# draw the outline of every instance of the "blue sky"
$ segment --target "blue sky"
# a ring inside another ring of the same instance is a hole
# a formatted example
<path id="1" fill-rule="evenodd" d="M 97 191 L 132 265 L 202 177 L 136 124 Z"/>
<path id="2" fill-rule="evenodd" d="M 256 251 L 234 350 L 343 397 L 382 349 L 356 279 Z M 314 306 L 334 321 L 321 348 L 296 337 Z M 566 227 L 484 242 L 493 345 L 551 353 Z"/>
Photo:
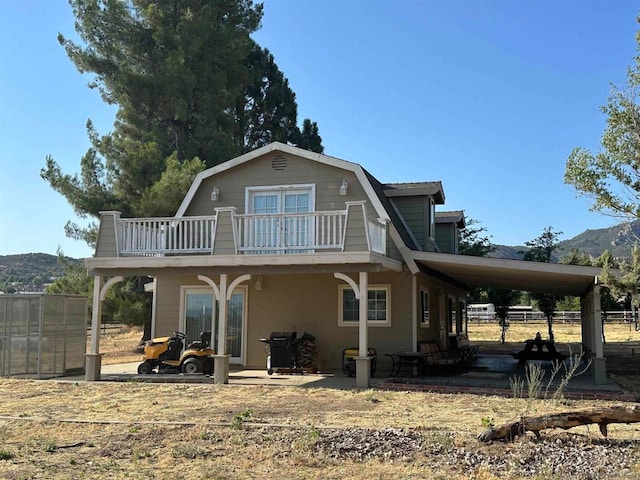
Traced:
<path id="1" fill-rule="evenodd" d="M 571 0 L 560 1 L 468 0 L 408 1 L 266 0 L 262 29 L 254 35 L 257 41 L 272 52 L 297 95 L 299 116 L 317 121 L 327 154 L 362 164 L 382 182 L 442 180 L 447 203 L 439 209 L 460 209 L 483 225 L 496 244 L 519 245 L 538 236 L 547 225 L 569 238 L 589 228 L 601 228 L 617 223 L 611 218 L 588 211 L 588 201 L 562 182 L 566 159 L 575 146 L 598 149 L 606 118 L 598 108 L 606 102 L 611 83 L 621 84 L 636 52 L 638 5 L 631 1 Z M 73 37 L 73 17 L 68 3 L 58 0 L 0 0 L 0 222 L 0 255 L 33 252 L 54 253 L 59 246 L 69 256 L 86 257 L 93 253 L 85 244 L 65 238 L 63 227 L 68 219 L 78 220 L 64 198 L 52 190 L 38 175 L 50 153 L 68 174 L 78 172 L 80 158 L 89 146 L 84 124 L 90 117 L 101 134 L 112 128 L 115 109 L 104 104 L 98 93 L 86 87 L 92 76 L 79 74 L 55 39 L 58 32 Z"/>

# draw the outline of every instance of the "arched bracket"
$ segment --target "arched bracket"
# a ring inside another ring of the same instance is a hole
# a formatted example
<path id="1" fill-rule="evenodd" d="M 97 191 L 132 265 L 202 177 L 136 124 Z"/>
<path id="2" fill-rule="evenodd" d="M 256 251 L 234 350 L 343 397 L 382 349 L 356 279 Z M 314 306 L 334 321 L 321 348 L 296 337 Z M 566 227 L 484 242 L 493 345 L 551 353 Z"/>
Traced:
<path id="1" fill-rule="evenodd" d="M 240 283 L 247 281 L 251 279 L 251 274 L 244 274 L 237 278 L 230 284 L 228 289 L 227 292 L 227 300 L 230 300 L 234 290 Z"/>
<path id="2" fill-rule="evenodd" d="M 106 297 L 106 295 L 110 288 L 115 284 L 120 282 L 124 280 L 124 276 L 117 276 L 108 280 L 105 284 L 101 289 L 100 292 L 100 301 L 104 301 Z"/>
<path id="3" fill-rule="evenodd" d="M 206 276 L 202 275 L 198 275 L 198 279 L 212 287 L 215 297 L 216 300 L 220 300 L 220 292 L 218 287 L 216 283 L 210 278 Z"/>
<path id="4" fill-rule="evenodd" d="M 359 287 L 353 279 L 342 273 L 334 273 L 334 277 L 341 280 L 345 281 L 353 290 L 356 298 L 360 298 L 360 291 Z"/>

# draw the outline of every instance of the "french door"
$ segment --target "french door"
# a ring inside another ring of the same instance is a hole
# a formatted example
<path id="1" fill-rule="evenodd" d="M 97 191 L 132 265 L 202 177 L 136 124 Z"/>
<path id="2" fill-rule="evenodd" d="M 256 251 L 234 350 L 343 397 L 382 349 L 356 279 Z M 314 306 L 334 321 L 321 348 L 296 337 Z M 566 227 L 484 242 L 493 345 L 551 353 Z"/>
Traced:
<path id="1" fill-rule="evenodd" d="M 252 227 L 248 231 L 250 245 L 257 248 L 265 248 L 258 253 L 304 252 L 313 242 L 313 225 L 311 216 L 303 215 L 294 215 L 308 213 L 313 211 L 313 190 L 311 186 L 294 186 L 275 189 L 265 189 L 259 188 L 249 189 L 247 211 L 252 214 L 262 216 L 254 217 Z"/>
<path id="2" fill-rule="evenodd" d="M 213 308 L 213 295 L 209 287 L 183 287 L 182 303 L 183 301 L 181 329 L 187 335 L 186 344 L 200 339 L 200 332 L 207 331 L 212 331 L 212 340 L 211 347 L 217 352 L 219 320 L 219 301 L 215 306 L 215 318 Z M 235 289 L 229 301 L 227 331 L 227 354 L 231 355 L 230 362 L 244 364 L 244 341 L 246 329 L 246 286 L 240 286 Z M 212 321 L 214 319 L 213 332 L 212 329 Z"/>

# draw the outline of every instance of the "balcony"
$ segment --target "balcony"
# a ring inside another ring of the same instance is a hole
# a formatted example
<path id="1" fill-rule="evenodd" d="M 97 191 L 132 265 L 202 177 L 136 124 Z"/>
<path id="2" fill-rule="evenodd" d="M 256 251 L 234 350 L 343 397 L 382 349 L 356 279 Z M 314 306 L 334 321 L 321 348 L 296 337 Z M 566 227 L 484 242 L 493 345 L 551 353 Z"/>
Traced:
<path id="1" fill-rule="evenodd" d="M 353 209 L 348 205 L 346 210 L 288 214 L 235 214 L 235 208 L 218 208 L 214 216 L 198 216 L 174 218 L 120 218 L 119 212 L 103 212 L 95 257 L 209 255 L 271 255 L 326 252 L 369 251 L 385 255 L 386 251 L 386 225 L 364 217 L 364 209 Z"/>

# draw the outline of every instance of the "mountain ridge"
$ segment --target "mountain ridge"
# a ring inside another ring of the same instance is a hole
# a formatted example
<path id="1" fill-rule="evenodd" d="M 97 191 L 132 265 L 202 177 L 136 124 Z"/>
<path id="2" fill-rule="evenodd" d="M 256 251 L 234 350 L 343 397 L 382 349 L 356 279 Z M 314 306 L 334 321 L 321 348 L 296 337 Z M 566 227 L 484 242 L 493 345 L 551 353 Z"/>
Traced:
<path id="1" fill-rule="evenodd" d="M 631 250 L 634 244 L 640 241 L 640 219 L 632 222 L 626 222 L 609 227 L 597 229 L 588 229 L 569 239 L 560 241 L 555 254 L 556 258 L 562 258 L 575 249 L 597 258 L 607 249 L 614 257 L 627 258 L 631 257 Z M 496 250 L 488 255 L 493 258 L 524 259 L 521 251 L 525 251 L 529 248 L 525 246 L 510 246 L 496 244 Z"/>

